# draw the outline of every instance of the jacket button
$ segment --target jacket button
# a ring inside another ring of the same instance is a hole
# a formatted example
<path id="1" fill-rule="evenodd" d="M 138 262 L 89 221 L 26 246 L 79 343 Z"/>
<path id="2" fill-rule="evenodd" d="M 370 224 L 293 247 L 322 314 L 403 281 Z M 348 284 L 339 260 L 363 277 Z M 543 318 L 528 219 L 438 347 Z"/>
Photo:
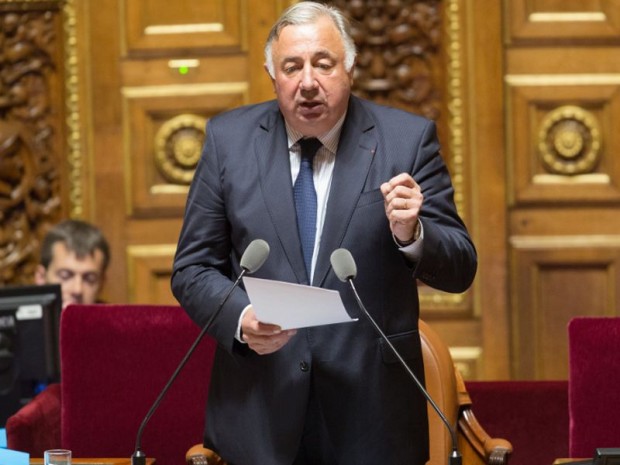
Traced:
<path id="1" fill-rule="evenodd" d="M 306 372 L 309 371 L 309 364 L 307 362 L 303 361 L 299 363 L 299 365 L 302 372 Z"/>

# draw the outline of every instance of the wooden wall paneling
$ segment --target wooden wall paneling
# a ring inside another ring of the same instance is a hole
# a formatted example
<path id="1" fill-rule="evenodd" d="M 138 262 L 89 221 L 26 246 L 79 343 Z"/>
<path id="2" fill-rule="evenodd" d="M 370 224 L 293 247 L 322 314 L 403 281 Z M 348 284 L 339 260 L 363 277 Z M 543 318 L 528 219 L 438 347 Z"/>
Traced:
<path id="1" fill-rule="evenodd" d="M 506 171 L 504 140 L 504 91 L 503 82 L 504 56 L 502 42 L 502 7 L 500 2 L 484 2 L 484 8 L 480 8 L 480 2 L 469 2 L 463 3 L 467 21 L 463 27 L 466 34 L 464 45 L 467 50 L 467 78 L 463 93 L 469 102 L 463 114 L 471 135 L 466 147 L 470 162 L 469 178 L 471 202 L 471 231 L 478 251 L 479 267 L 475 282 L 474 315 L 480 326 L 480 360 L 475 366 L 480 367 L 471 379 L 505 379 L 509 377 L 510 334 L 508 304 L 508 279 L 506 185 L 505 181 Z"/>
<path id="2" fill-rule="evenodd" d="M 166 0 L 151 0 L 142 2 L 123 0 L 122 10 L 124 23 L 125 52 L 130 56 L 193 53 L 198 53 L 215 48 L 230 51 L 240 51 L 245 48 L 246 12 L 242 10 L 242 2 L 238 0 L 180 0 L 173 3 Z"/>
<path id="3" fill-rule="evenodd" d="M 284 9 L 298 0 L 246 0 L 247 2 L 251 20 L 246 22 L 248 41 L 248 80 L 250 83 L 249 96 L 251 102 L 259 102 L 269 100 L 275 98 L 275 94 L 272 83 L 267 73 L 263 69 L 264 61 L 264 45 L 272 25 Z"/>
<path id="4" fill-rule="evenodd" d="M 124 85 L 122 89 L 124 138 L 125 144 L 125 178 L 128 195 L 127 214 L 146 217 L 157 214 L 182 216 L 187 190 L 200 155 L 207 119 L 218 113 L 249 102 L 249 86 L 246 58 L 237 55 L 186 59 L 135 59 L 123 64 L 122 72 Z"/>
<path id="5" fill-rule="evenodd" d="M 506 76 L 523 75 L 531 82 L 539 80 L 555 87 L 557 85 L 577 84 L 579 80 L 588 80 L 590 84 L 597 85 L 613 83 L 613 76 L 620 73 L 620 60 L 613 59 L 617 54 L 617 46 L 594 45 L 590 46 L 561 47 L 545 44 L 536 47 L 530 46 L 508 46 L 505 59 L 506 67 Z M 552 83 L 551 78 L 556 79 Z"/>
<path id="6" fill-rule="evenodd" d="M 92 178 L 83 186 L 92 194 L 92 203 L 88 217 L 101 227 L 111 245 L 111 259 L 105 289 L 105 300 L 112 303 L 127 302 L 127 274 L 125 252 L 128 228 L 128 222 L 125 214 L 126 194 L 123 181 L 124 177 L 122 127 L 122 113 L 120 93 L 121 83 L 119 67 L 120 63 L 120 40 L 119 5 L 117 1 L 103 0 L 99 2 L 80 2 L 80 14 L 77 19 L 86 32 L 82 53 L 77 59 L 86 67 L 84 81 L 86 88 L 84 96 L 88 113 L 86 117 L 91 126 L 88 136 L 88 153 L 84 153 L 92 162 Z"/>
<path id="7" fill-rule="evenodd" d="M 547 39 L 575 42 L 589 40 L 611 40 L 618 42 L 620 38 L 620 0 L 508 0 L 506 8 L 506 14 L 509 19 L 507 26 L 510 41 L 521 41 Z"/>
<path id="8" fill-rule="evenodd" d="M 530 76 L 509 75 L 507 79 L 509 112 L 507 116 L 511 130 L 508 154 L 510 167 L 509 174 L 511 204 L 560 202 L 565 204 L 591 202 L 620 202 L 620 164 L 616 155 L 620 150 L 620 136 L 616 128 L 620 121 L 620 76 L 609 76 L 609 82 L 603 83 L 594 77 L 590 83 L 587 76 Z"/>
<path id="9" fill-rule="evenodd" d="M 503 247 L 503 241 L 496 242 L 488 233 L 495 231 L 500 239 L 504 226 L 501 215 L 493 214 L 504 210 L 503 197 L 490 195 L 490 191 L 502 186 L 502 181 L 496 182 L 496 176 L 502 174 L 502 158 L 495 155 L 502 150 L 501 105 L 491 105 L 502 92 L 501 59 L 501 17 L 499 8 L 491 7 L 483 15 L 468 2 L 452 1 L 443 3 L 444 36 L 441 47 L 444 58 L 443 114 L 440 121 L 442 149 L 453 178 L 457 206 L 469 229 L 479 254 L 479 271 L 472 287 L 467 293 L 456 295 L 442 294 L 424 287 L 419 287 L 422 304 L 422 317 L 430 321 L 448 344 L 455 362 L 467 379 L 475 379 L 500 377 L 508 371 L 502 360 L 508 352 L 505 300 L 504 283 L 499 279 L 492 279 L 488 271 L 495 272 L 505 264 L 505 252 L 497 249 L 487 253 L 496 246 Z"/>
<path id="10" fill-rule="evenodd" d="M 489 370 L 484 366 L 483 351 L 482 346 L 452 346 L 449 349 L 455 366 L 460 372 L 464 379 L 469 380 L 482 379 Z"/>
<path id="11" fill-rule="evenodd" d="M 166 215 L 182 216 L 189 186 L 193 177 L 193 173 L 200 158 L 207 119 L 222 111 L 247 103 L 247 83 L 228 83 L 224 84 L 201 84 L 178 86 L 154 86 L 150 88 L 131 87 L 123 89 L 125 125 L 127 129 L 125 135 L 126 148 L 125 158 L 128 199 L 127 211 L 129 215 L 141 216 Z"/>
<path id="12" fill-rule="evenodd" d="M 177 244 L 152 244 L 150 245 L 132 245 L 127 248 L 127 264 L 129 271 L 129 301 L 148 304 L 169 305 L 179 304 L 170 292 L 170 284 L 172 265 Z"/>
<path id="13" fill-rule="evenodd" d="M 595 239 L 590 236 L 531 236 L 512 238 L 511 243 L 514 267 L 512 288 L 513 306 L 520 311 L 513 313 L 514 337 L 513 341 L 515 377 L 530 379 L 566 379 L 568 374 L 567 324 L 573 316 L 620 316 L 620 295 L 617 290 L 620 285 L 620 239 L 608 236 Z"/>
<path id="14" fill-rule="evenodd" d="M 417 4 L 419 11 L 415 12 L 415 5 L 411 10 L 411 17 L 426 15 L 425 21 L 411 21 L 412 25 L 421 30 L 422 37 L 413 36 L 410 40 L 419 47 L 424 56 L 425 65 L 421 66 L 412 59 L 410 64 L 404 59 L 399 68 L 393 65 L 389 50 L 380 39 L 384 33 L 378 34 L 373 25 L 374 12 L 369 9 L 365 14 L 365 20 L 373 34 L 373 40 L 367 38 L 359 53 L 362 57 L 370 51 L 376 54 L 383 54 L 384 75 L 376 75 L 376 60 L 367 60 L 366 66 L 360 66 L 358 92 L 368 98 L 426 116 L 436 122 L 444 160 L 448 166 L 455 191 L 455 202 L 462 218 L 471 229 L 471 196 L 469 178 L 472 156 L 467 149 L 471 135 L 466 114 L 469 102 L 465 90 L 468 83 L 469 49 L 465 46 L 468 30 L 465 3 L 459 0 L 451 0 L 441 5 L 430 2 Z M 474 313 L 473 304 L 473 288 L 461 294 L 444 293 L 419 283 L 418 287 L 423 317 L 430 321 L 436 319 L 471 319 Z M 388 30 L 395 29 L 406 37 L 406 30 L 398 15 L 394 15 L 397 20 Z M 404 76 L 406 63 L 411 81 L 397 79 L 398 72 Z M 397 50 L 401 38 L 395 33 L 393 39 L 386 33 Z M 392 80 L 390 92 L 381 92 L 381 86 Z M 450 339 L 449 333 L 444 333 L 443 338 Z M 469 342 L 477 345 L 479 340 Z"/>
<path id="15" fill-rule="evenodd" d="M 595 243 L 599 237 L 618 237 L 619 226 L 618 209 L 616 205 L 609 206 L 592 204 L 579 207 L 556 206 L 524 208 L 518 208 L 512 209 L 509 218 L 511 237 L 532 236 L 548 236 L 552 237 L 566 235 L 590 236 Z"/>
<path id="16" fill-rule="evenodd" d="M 69 164 L 69 180 L 71 217 L 81 218 L 94 223 L 99 224 L 95 211 L 96 194 L 95 182 L 94 145 L 94 131 L 90 74 L 92 67 L 90 48 L 91 44 L 90 30 L 88 21 L 90 2 L 69 0 L 64 3 L 68 21 L 65 27 L 65 52 L 67 77 L 66 86 L 67 127 L 69 132 L 67 156 Z"/>
<path id="17" fill-rule="evenodd" d="M 262 49 L 268 28 L 283 7 L 281 0 L 269 2 L 255 0 L 239 1 L 211 0 L 207 2 L 187 0 L 175 5 L 163 1 L 145 2 L 120 2 L 116 19 L 121 39 L 116 68 L 121 80 L 114 98 L 120 101 L 121 118 L 117 123 L 123 130 L 115 141 L 122 149 L 122 175 L 119 179 L 124 185 L 123 215 L 124 240 L 118 244 L 118 255 L 122 257 L 127 275 L 126 287 L 119 297 L 135 302 L 173 302 L 169 281 L 173 255 L 169 252 L 176 247 L 189 184 L 202 148 L 205 126 L 209 118 L 220 112 L 272 96 L 271 84 L 262 68 Z"/>
<path id="18" fill-rule="evenodd" d="M 574 1 L 537 0 L 504 0 L 505 26 L 506 145 L 508 196 L 508 239 L 510 246 L 511 377 L 531 379 L 567 378 L 567 350 L 566 323 L 575 315 L 605 315 L 616 311 L 618 290 L 617 263 L 620 241 L 620 217 L 616 214 L 620 199 L 618 152 L 620 140 L 615 129 L 620 123 L 619 89 L 620 63 L 614 57 L 618 55 L 620 43 L 620 4 L 619 0 Z"/>

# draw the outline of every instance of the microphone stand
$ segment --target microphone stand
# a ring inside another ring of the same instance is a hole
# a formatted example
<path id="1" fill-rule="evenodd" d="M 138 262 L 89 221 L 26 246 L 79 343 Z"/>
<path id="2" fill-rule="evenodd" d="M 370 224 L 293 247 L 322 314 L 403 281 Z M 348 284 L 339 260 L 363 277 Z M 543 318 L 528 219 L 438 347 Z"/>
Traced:
<path id="1" fill-rule="evenodd" d="M 349 283 L 352 289 L 358 304 L 367 318 L 381 337 L 386 343 L 418 387 L 448 429 L 451 437 L 452 451 L 449 457 L 449 465 L 462 465 L 462 457 L 458 449 L 458 442 L 455 429 L 452 427 L 442 411 L 436 404 L 432 398 L 402 357 L 367 310 L 360 298 L 353 282 L 352 277 L 345 278 Z"/>
<path id="2" fill-rule="evenodd" d="M 234 283 L 229 290 L 218 307 L 205 324 L 198 336 L 185 355 L 182 360 L 153 404 L 143 420 L 140 426 L 137 434 L 135 450 L 131 458 L 131 465 L 146 465 L 146 456 L 141 449 L 141 440 L 143 432 L 148 422 L 159 406 L 164 397 L 181 371 L 184 367 L 198 345 L 201 341 L 215 319 L 220 312 L 230 296 L 248 270 L 247 268 L 242 268 L 241 272 Z"/>

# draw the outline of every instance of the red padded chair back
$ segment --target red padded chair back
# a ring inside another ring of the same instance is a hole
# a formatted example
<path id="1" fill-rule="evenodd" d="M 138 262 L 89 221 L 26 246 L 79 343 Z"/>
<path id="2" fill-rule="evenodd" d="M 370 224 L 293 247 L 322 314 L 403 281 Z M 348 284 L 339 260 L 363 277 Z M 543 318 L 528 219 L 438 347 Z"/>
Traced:
<path id="1" fill-rule="evenodd" d="M 63 311 L 61 322 L 61 370 L 62 404 L 61 420 L 62 446 L 72 450 L 74 457 L 130 457 L 134 451 L 137 431 L 142 420 L 200 331 L 180 307 L 143 305 L 74 305 Z M 186 449 L 202 439 L 205 406 L 215 345 L 213 340 L 206 335 L 144 430 L 141 446 L 146 456 L 155 458 L 158 465 L 172 465 L 183 463 Z"/>
<path id="2" fill-rule="evenodd" d="M 7 441 L 9 449 L 26 452 L 32 457 L 43 457 L 44 450 L 59 448 L 61 443 L 60 413 L 61 409 L 61 384 L 54 383 L 49 385 L 30 402 L 24 406 L 7 420 L 6 427 Z"/>
<path id="3" fill-rule="evenodd" d="M 467 381 L 466 386 L 473 404 L 473 410 L 477 419 L 490 436 L 509 439 L 514 449 L 509 461 L 509 465 L 550 465 L 558 458 L 568 457 L 569 418 L 568 405 L 568 381 L 562 380 L 514 380 L 504 381 Z"/>
<path id="4" fill-rule="evenodd" d="M 579 317 L 571 320 L 568 326 L 569 356 L 569 415 L 570 419 L 569 440 L 570 457 L 592 458 L 596 448 L 620 447 L 620 318 L 604 317 Z"/>

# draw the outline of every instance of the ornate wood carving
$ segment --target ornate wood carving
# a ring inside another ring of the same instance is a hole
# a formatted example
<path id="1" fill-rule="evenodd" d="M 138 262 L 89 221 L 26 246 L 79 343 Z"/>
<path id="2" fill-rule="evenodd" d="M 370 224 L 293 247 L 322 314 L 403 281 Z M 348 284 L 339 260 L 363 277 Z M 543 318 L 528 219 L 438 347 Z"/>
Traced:
<path id="1" fill-rule="evenodd" d="M 434 120 L 439 119 L 441 104 L 441 91 L 442 77 L 440 73 L 441 59 L 440 54 L 442 27 L 441 0 L 338 0 L 331 3 L 346 11 L 352 19 L 353 33 L 358 51 L 354 89 L 356 94 L 377 102 L 404 109 L 420 114 Z"/>
<path id="2" fill-rule="evenodd" d="M 578 106 L 566 105 L 555 109 L 546 115 L 540 126 L 538 144 L 543 163 L 551 173 L 563 175 L 585 174 L 593 172 L 601 157 L 601 133 L 596 116 L 590 112 Z"/>
<path id="3" fill-rule="evenodd" d="M 57 72 L 54 60 L 58 40 L 56 16 L 58 12 L 52 5 L 38 4 L 38 11 L 35 4 L 29 3 L 7 2 L 0 10 L 1 33 L 0 38 L 0 284 L 15 284 L 31 282 L 34 268 L 37 262 L 38 243 L 48 226 L 59 220 L 61 211 L 59 157 L 55 143 L 56 133 L 51 110 L 50 86 L 51 76 Z"/>
<path id="4" fill-rule="evenodd" d="M 190 185 L 194 172 L 200 158 L 201 150 L 205 135 L 206 118 L 190 114 L 181 114 L 165 122 L 158 131 L 155 137 L 155 163 L 159 171 L 165 179 L 174 184 Z"/>

